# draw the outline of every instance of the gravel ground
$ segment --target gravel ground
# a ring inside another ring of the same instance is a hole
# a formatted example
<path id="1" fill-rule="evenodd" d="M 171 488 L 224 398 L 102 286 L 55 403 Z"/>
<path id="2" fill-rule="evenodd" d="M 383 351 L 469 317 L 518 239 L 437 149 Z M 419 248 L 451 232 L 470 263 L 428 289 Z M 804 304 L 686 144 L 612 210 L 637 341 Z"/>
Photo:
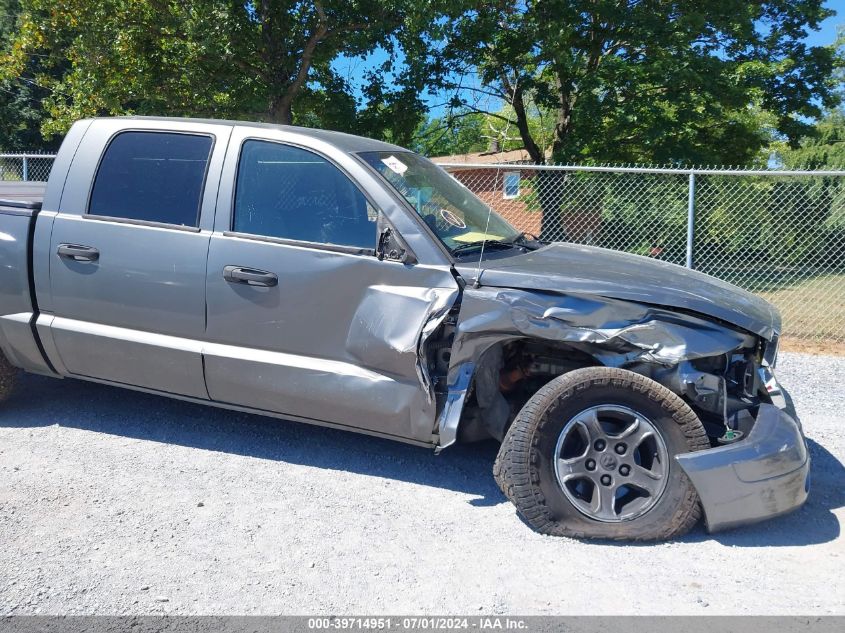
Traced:
<path id="1" fill-rule="evenodd" d="M 437 457 L 427 450 L 353 434 L 207 408 L 91 384 L 26 376 L 18 393 L 0 411 L 0 614 L 330 614 L 334 613 L 705 614 L 845 614 L 845 541 L 840 534 L 845 512 L 845 434 L 841 419 L 845 358 L 783 354 L 779 375 L 793 395 L 810 440 L 815 485 L 809 503 L 796 514 L 714 536 L 699 528 L 680 541 L 656 545 L 595 544 L 538 535 L 523 525 L 490 476 L 496 447 L 490 444 L 450 449 Z"/>

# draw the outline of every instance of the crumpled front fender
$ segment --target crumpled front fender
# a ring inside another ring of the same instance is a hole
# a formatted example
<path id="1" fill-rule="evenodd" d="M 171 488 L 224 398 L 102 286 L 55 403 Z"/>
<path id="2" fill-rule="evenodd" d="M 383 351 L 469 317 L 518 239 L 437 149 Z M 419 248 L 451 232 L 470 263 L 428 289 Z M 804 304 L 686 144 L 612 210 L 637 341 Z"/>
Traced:
<path id="1" fill-rule="evenodd" d="M 572 348 L 590 355 L 603 365 L 618 367 L 644 362 L 670 366 L 684 361 L 724 354 L 753 342 L 754 337 L 699 317 L 652 306 L 597 296 L 587 296 L 491 287 L 468 288 L 464 290 L 450 361 L 447 403 L 438 419 L 439 446 L 443 448 L 455 442 L 464 402 L 473 374 L 484 353 L 494 345 L 520 339 L 543 340 L 565 343 Z"/>

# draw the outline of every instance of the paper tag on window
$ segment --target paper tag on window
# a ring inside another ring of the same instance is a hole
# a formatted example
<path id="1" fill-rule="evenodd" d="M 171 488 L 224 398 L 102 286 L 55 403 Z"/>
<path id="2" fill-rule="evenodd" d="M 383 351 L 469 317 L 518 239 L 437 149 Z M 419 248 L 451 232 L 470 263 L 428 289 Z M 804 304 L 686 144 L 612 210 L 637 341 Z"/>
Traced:
<path id="1" fill-rule="evenodd" d="M 402 175 L 409 168 L 395 156 L 391 155 L 386 158 L 382 159 L 382 162 L 390 169 L 395 173 Z"/>

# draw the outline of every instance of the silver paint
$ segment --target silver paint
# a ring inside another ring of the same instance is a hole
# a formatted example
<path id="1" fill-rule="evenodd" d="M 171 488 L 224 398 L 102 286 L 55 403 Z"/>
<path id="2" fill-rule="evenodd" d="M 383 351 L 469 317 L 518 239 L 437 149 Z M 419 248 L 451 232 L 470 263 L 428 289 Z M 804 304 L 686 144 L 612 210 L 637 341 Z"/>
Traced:
<path id="1" fill-rule="evenodd" d="M 52 374 L 39 349 L 32 332 L 31 324 L 34 312 L 31 299 L 29 273 L 28 239 L 33 210 L 3 206 L 0 202 L 0 304 L 2 311 L 0 318 L 0 349 L 12 364 L 31 372 Z"/>
<path id="2" fill-rule="evenodd" d="M 525 289 L 614 299 L 683 310 L 703 316 L 715 318 L 770 339 L 781 330 L 781 320 L 778 311 L 765 300 L 717 278 L 667 262 L 622 252 L 577 244 L 554 243 L 538 250 L 517 256 L 485 260 L 480 278 L 481 286 Z M 468 265 L 458 268 L 468 278 L 473 278 L 475 274 Z"/>
<path id="3" fill-rule="evenodd" d="M 696 488 L 704 510 L 708 530 L 715 531 L 784 514 L 801 506 L 808 499 L 810 460 L 805 441 L 799 425 L 791 416 L 773 405 L 763 404 L 760 408 L 754 425 L 749 435 L 739 442 L 705 451 L 677 455 L 676 459 Z"/>
<path id="4" fill-rule="evenodd" d="M 457 285 L 449 274 L 437 269 L 379 260 L 372 255 L 357 255 L 214 234 L 209 251 L 207 287 L 208 322 L 206 335 L 209 342 L 233 346 L 245 352 L 239 356 L 223 356 L 205 351 L 205 371 L 209 395 L 213 400 L 330 421 L 430 442 L 436 409 L 424 374 L 420 371 L 418 350 L 432 315 L 438 315 L 457 297 Z M 268 288 L 227 283 L 222 276 L 223 267 L 234 264 L 274 272 L 280 277 L 277 287 Z M 367 374 L 332 371 L 333 362 L 362 368 Z M 295 360 L 303 358 L 323 359 L 324 366 L 304 367 Z"/>

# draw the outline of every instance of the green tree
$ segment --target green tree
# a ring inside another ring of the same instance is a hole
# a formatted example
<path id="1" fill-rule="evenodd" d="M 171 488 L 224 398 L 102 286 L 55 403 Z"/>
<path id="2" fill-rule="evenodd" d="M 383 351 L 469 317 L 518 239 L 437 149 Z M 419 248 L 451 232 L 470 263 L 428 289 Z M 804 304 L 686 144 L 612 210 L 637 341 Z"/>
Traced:
<path id="1" fill-rule="evenodd" d="M 400 47 L 413 51 L 434 16 L 433 3 L 402 0 L 251 0 L 243 3 L 220 0 L 194 0 L 188 3 L 171 0 L 21 0 L 21 22 L 1 65 L 6 77 L 25 76 L 32 57 L 48 60 L 53 67 L 67 65 L 67 72 L 58 78 L 41 73 L 31 79 L 51 92 L 44 105 L 50 115 L 44 132 L 64 131 L 73 120 L 89 115 L 130 113 L 241 117 L 280 123 L 311 122 L 353 130 L 358 125 L 384 133 L 396 118 L 397 102 L 404 104 L 400 123 L 413 129 L 420 117 L 420 74 L 412 69 L 402 73 L 400 86 L 389 91 L 377 70 L 369 80 L 362 105 L 353 96 L 354 89 L 331 68 L 338 56 L 363 56 L 382 46 L 390 55 L 385 68 L 394 64 Z M 358 109 L 366 110 L 359 124 Z"/>
<path id="2" fill-rule="evenodd" d="M 415 131 L 410 147 L 421 154 L 429 156 L 441 156 L 465 154 L 484 151 L 488 146 L 488 142 L 485 136 L 486 117 L 482 114 L 467 112 L 460 112 L 440 117 L 429 119 L 419 124 Z"/>
<path id="3" fill-rule="evenodd" d="M 55 149 L 57 141 L 48 142 L 43 139 L 40 132 L 43 115 L 41 100 L 48 94 L 25 77 L 13 77 L 0 80 L 0 151 L 26 151 Z M 0 49 L 8 46 L 15 31 L 20 10 L 19 0 L 0 0 Z M 27 65 L 28 74 L 32 75 L 37 70 L 39 60 L 35 57 Z"/>
<path id="4" fill-rule="evenodd" d="M 545 108 L 540 108 L 530 96 L 526 99 L 525 116 L 529 135 L 533 139 L 543 156 L 548 156 L 551 149 L 554 133 L 554 113 Z M 486 115 L 489 133 L 498 138 L 500 146 L 506 150 L 519 149 L 524 148 L 524 139 L 514 123 L 516 112 L 513 106 L 506 103 L 501 109 Z"/>
<path id="5" fill-rule="evenodd" d="M 727 0 L 704 3 L 693 0 L 537 0 L 528 2 L 499 0 L 481 10 L 464 12 L 452 22 L 445 51 L 457 76 L 466 70 L 479 72 L 484 91 L 514 108 L 512 120 L 536 163 L 543 162 L 543 153 L 529 127 L 528 97 L 554 115 L 553 157 L 557 162 L 573 160 L 734 163 L 748 161 L 768 139 L 760 130 L 753 106 L 774 114 L 776 130 L 794 143 L 812 127 L 803 118 L 821 115 L 820 106 L 833 106 L 838 100 L 832 73 L 839 60 L 833 47 L 807 47 L 801 39 L 833 12 L 822 7 L 822 0 L 800 2 Z"/>
<path id="6" fill-rule="evenodd" d="M 834 109 L 826 113 L 821 119 L 817 121 L 812 132 L 799 140 L 796 147 L 791 147 L 787 144 L 781 142 L 775 151 L 778 158 L 786 167 L 797 169 L 845 169 L 845 113 L 839 109 Z"/>
<path id="7" fill-rule="evenodd" d="M 773 240 L 789 241 L 790 253 L 796 253 L 805 260 L 824 262 L 841 270 L 845 255 L 845 185 L 840 177 L 819 177 L 809 179 L 803 178 L 792 184 L 790 191 L 802 204 L 796 204 L 781 195 L 772 206 L 777 209 L 781 219 L 786 218 L 774 233 Z M 845 114 L 840 107 L 829 111 L 815 123 L 813 131 L 799 140 L 796 148 L 782 142 L 776 143 L 775 156 L 782 166 L 789 169 L 845 170 Z M 803 197 L 799 198 L 796 191 Z"/>
<path id="8" fill-rule="evenodd" d="M 833 12 L 824 8 L 822 0 L 786 1 L 700 0 L 499 0 L 482 3 L 452 19 L 445 51 L 453 78 L 471 72 L 480 74 L 482 92 L 513 107 L 512 122 L 535 163 L 545 163 L 545 155 L 529 125 L 528 96 L 554 116 L 552 155 L 557 162 L 627 162 L 743 164 L 753 159 L 770 138 L 759 125 L 758 111 L 770 113 L 777 132 L 793 145 L 811 128 L 807 120 L 838 101 L 832 74 L 839 61 L 834 47 L 808 47 L 802 38 Z M 553 194 L 543 202 L 544 218 L 557 225 L 560 200 Z M 559 186 L 544 186 L 548 192 L 559 191 Z"/>
<path id="9" fill-rule="evenodd" d="M 453 155 L 488 151 L 494 144 L 501 151 L 506 151 L 523 148 L 523 142 L 516 128 L 512 123 L 513 109 L 506 105 L 497 111 L 489 113 L 477 112 L 469 109 L 449 110 L 444 116 L 430 119 L 420 124 L 415 133 L 410 147 L 423 154 L 431 156 Z M 528 125 L 532 135 L 544 151 L 549 150 L 552 137 L 554 119 L 550 113 L 533 108 L 528 119 Z"/>

